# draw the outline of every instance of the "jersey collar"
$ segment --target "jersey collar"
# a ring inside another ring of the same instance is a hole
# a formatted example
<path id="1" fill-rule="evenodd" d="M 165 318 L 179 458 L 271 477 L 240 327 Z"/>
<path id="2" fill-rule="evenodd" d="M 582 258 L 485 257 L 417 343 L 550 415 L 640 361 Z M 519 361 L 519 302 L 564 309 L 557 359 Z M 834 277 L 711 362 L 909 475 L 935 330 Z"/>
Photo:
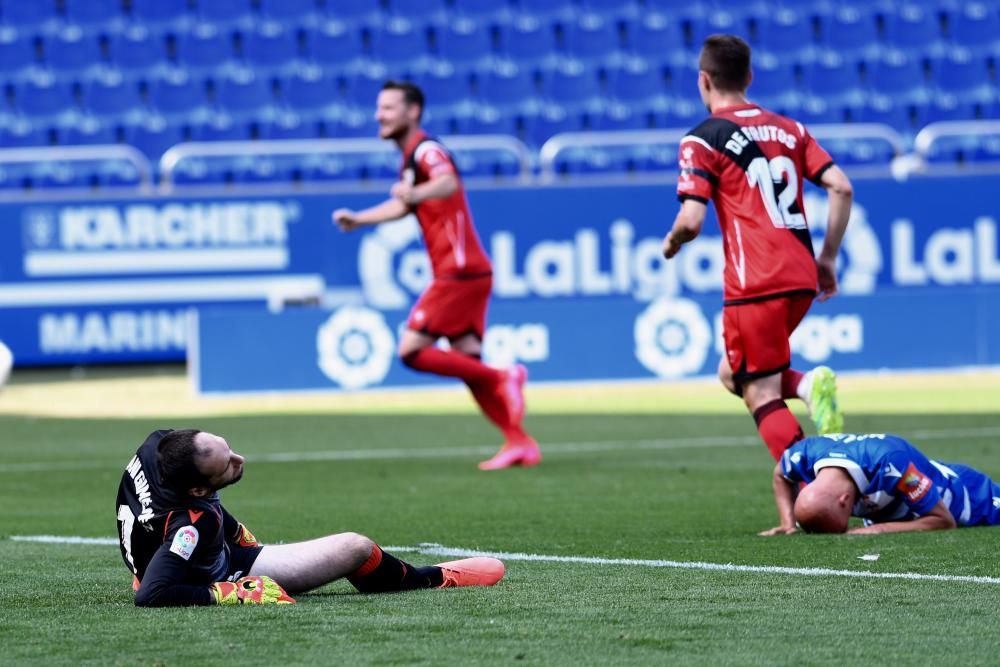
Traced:
<path id="1" fill-rule="evenodd" d="M 759 104 L 749 103 L 743 104 L 726 106 L 712 112 L 712 116 L 717 116 L 721 114 L 753 109 L 760 109 Z"/>
<path id="2" fill-rule="evenodd" d="M 404 156 L 409 156 L 416 148 L 419 143 L 425 140 L 428 136 L 424 130 L 420 129 L 414 135 L 407 143 L 404 148 L 403 153 Z"/>

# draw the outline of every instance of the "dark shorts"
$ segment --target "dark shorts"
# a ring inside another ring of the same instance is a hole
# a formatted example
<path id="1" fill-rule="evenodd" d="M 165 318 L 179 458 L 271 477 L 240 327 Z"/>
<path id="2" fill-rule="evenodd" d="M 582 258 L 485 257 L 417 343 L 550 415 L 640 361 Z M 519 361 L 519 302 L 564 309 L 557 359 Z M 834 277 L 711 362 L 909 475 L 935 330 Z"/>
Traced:
<path id="1" fill-rule="evenodd" d="M 741 384 L 745 382 L 778 373 L 790 367 L 791 357 L 789 338 L 807 312 L 814 298 L 814 294 L 802 293 L 737 304 L 725 304 L 723 310 L 723 330 L 726 353 L 736 381 Z"/>
<path id="2" fill-rule="evenodd" d="M 235 581 L 238 579 L 249 575 L 250 570 L 263 548 L 262 546 L 241 546 L 229 544 L 230 555 L 229 562 L 229 568 L 226 577 L 226 581 Z"/>
<path id="3" fill-rule="evenodd" d="M 482 340 L 484 334 L 487 308 L 492 287 L 492 275 L 484 275 L 470 278 L 435 278 L 429 287 L 425 290 L 411 310 L 407 325 L 410 329 L 436 337 L 457 338 L 471 333 Z"/>

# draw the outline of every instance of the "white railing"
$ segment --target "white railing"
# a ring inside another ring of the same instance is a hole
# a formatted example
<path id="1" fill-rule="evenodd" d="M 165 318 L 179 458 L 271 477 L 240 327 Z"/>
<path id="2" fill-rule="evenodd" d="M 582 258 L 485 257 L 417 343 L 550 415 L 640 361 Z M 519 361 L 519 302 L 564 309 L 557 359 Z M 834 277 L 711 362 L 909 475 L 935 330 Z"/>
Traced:
<path id="1" fill-rule="evenodd" d="M 167 193 L 174 189 L 174 171 L 182 160 L 194 158 L 252 157 L 273 157 L 303 155 L 365 155 L 396 152 L 396 148 L 391 142 L 373 138 L 331 138 L 253 141 L 195 142 L 182 143 L 169 148 L 159 160 L 160 192 Z M 531 152 L 518 138 L 506 135 L 480 135 L 476 136 L 445 136 L 440 139 L 452 152 L 475 151 L 508 151 L 517 158 L 521 177 L 528 180 L 531 174 Z"/>
<path id="2" fill-rule="evenodd" d="M 914 140 L 914 149 L 918 155 L 926 159 L 929 155 L 934 143 L 943 138 L 968 137 L 979 137 L 987 135 L 1000 135 L 1000 120 L 976 120 L 972 121 L 944 121 L 929 124 L 919 131 Z"/>
<path id="3" fill-rule="evenodd" d="M 560 154 L 570 149 L 599 147 L 608 148 L 663 145 L 676 146 L 690 131 L 677 129 L 662 129 L 660 130 L 639 130 L 565 133 L 554 135 L 542 145 L 539 154 L 540 175 L 543 181 L 550 181 L 556 177 L 556 162 Z M 820 141 L 835 139 L 872 139 L 884 141 L 891 146 L 895 156 L 901 156 L 905 150 L 904 142 L 900 134 L 890 127 L 882 124 L 853 124 L 849 125 L 816 125 L 809 128 L 810 133 Z"/>
<path id="4" fill-rule="evenodd" d="M 0 166 L 7 164 L 21 164 L 41 162 L 90 162 L 120 160 L 128 162 L 135 166 L 139 181 L 137 188 L 143 192 L 151 191 L 153 182 L 153 174 L 150 162 L 142 152 L 133 146 L 113 144 L 108 145 L 52 146 L 9 148 L 0 148 Z"/>

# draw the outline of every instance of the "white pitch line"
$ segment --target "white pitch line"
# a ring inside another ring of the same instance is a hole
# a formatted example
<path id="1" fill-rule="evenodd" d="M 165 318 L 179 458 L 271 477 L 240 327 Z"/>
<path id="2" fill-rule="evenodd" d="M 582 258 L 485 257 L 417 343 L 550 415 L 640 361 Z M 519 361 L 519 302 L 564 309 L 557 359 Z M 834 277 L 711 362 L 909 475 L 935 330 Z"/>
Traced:
<path id="1" fill-rule="evenodd" d="M 428 447 L 280 452 L 246 456 L 251 463 L 292 463 L 316 461 L 344 461 L 407 460 L 481 456 L 495 453 L 497 445 L 479 445 L 466 447 Z M 542 450 L 547 455 L 573 455 L 627 450 L 660 451 L 672 449 L 761 446 L 759 436 L 701 436 L 638 440 L 577 441 L 573 442 L 542 442 Z M 119 463 L 105 460 L 77 461 L 59 460 L 49 463 L 37 462 L 0 464 L 0 473 L 44 472 L 106 469 Z M 940 440 L 959 440 L 979 437 L 1000 436 L 1000 426 L 951 429 L 923 429 L 906 432 L 906 437 L 917 441 Z"/>
<path id="2" fill-rule="evenodd" d="M 757 565 L 745 565 L 696 561 L 680 561 L 657 559 L 638 559 L 548 555 L 517 552 L 496 552 L 443 546 L 435 543 L 426 543 L 416 546 L 384 546 L 384 550 L 390 553 L 418 553 L 424 555 L 465 558 L 480 556 L 494 557 L 504 561 L 548 562 L 608 566 L 624 566 L 763 574 L 777 574 L 822 577 L 841 577 L 988 584 L 1000 584 L 1000 577 L 964 575 L 950 575 L 903 572 L 877 572 L 858 570 Z M 8 538 L 13 541 L 81 545 L 118 545 L 118 540 L 111 538 L 92 538 L 73 536 L 64 537 L 49 535 L 23 536 L 15 535 Z"/>

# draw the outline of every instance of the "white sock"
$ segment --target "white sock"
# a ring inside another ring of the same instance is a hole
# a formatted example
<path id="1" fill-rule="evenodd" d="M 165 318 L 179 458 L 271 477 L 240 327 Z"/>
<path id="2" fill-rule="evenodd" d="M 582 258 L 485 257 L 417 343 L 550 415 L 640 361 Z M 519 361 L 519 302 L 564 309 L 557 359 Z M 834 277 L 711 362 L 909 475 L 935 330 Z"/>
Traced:
<path id="1" fill-rule="evenodd" d="M 811 390 L 813 378 L 813 372 L 811 371 L 805 373 L 796 388 L 796 393 L 799 398 L 809 406 L 811 407 L 810 400 Z"/>

